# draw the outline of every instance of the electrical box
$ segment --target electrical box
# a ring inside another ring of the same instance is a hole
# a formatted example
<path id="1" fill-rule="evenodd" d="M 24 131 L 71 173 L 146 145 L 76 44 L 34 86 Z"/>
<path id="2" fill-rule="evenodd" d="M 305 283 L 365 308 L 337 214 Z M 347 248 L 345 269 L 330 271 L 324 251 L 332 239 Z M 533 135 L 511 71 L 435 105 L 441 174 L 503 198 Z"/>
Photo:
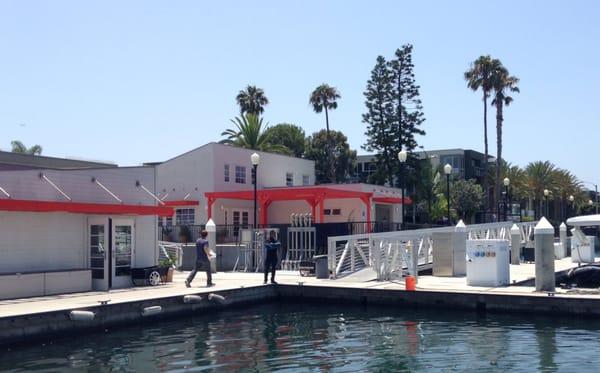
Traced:
<path id="1" fill-rule="evenodd" d="M 575 228 L 572 229 L 571 246 L 571 258 L 573 263 L 593 263 L 595 260 L 595 236 L 585 236 L 581 230 Z"/>
<path id="2" fill-rule="evenodd" d="M 487 287 L 506 286 L 510 283 L 510 258 L 509 244 L 508 240 L 490 239 L 482 240 L 467 240 L 466 266 L 467 278 L 467 285 L 474 286 L 483 286 Z"/>
<path id="3" fill-rule="evenodd" d="M 451 277 L 462 276 L 466 274 L 466 263 L 465 259 L 466 255 L 466 232 L 437 232 L 432 234 L 433 245 L 433 276 L 447 276 Z"/>

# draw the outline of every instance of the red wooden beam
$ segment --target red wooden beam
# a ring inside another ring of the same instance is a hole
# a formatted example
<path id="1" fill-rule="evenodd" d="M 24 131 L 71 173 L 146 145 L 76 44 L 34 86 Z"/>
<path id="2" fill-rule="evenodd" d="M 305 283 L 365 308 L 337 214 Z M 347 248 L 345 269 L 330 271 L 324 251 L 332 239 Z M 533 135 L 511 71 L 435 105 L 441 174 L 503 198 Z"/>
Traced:
<path id="1" fill-rule="evenodd" d="M 173 216 L 173 208 L 165 206 L 141 205 L 111 204 L 91 203 L 26 200 L 0 199 L 0 211 L 23 212 L 38 212 L 42 213 L 57 212 L 84 214 L 115 215 L 146 215 L 169 216 Z"/>
<path id="2" fill-rule="evenodd" d="M 199 205 L 199 201 L 193 200 L 174 200 L 170 201 L 162 201 L 164 202 L 164 206 L 174 207 L 185 206 L 197 206 Z"/>

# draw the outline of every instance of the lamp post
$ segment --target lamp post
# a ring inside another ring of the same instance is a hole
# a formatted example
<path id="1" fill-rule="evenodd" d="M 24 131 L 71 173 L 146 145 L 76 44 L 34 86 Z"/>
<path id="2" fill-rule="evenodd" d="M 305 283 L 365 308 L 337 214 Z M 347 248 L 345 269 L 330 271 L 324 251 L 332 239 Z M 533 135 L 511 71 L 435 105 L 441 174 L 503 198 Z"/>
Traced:
<path id="1" fill-rule="evenodd" d="M 257 227 L 257 169 L 260 162 L 260 155 L 256 153 L 253 153 L 250 158 L 251 158 L 251 162 L 253 167 L 253 175 L 254 197 L 254 228 L 256 231 Z"/>
<path id="2" fill-rule="evenodd" d="M 504 209 L 504 220 L 507 221 L 508 202 L 509 200 L 509 191 L 510 179 L 507 177 L 505 177 L 503 181 L 503 182 L 505 189 Z"/>
<path id="3" fill-rule="evenodd" d="M 548 217 L 548 197 L 550 193 L 551 192 L 547 189 L 544 189 L 543 194 L 544 192 L 545 204 L 545 210 L 544 214 L 547 219 Z"/>
<path id="4" fill-rule="evenodd" d="M 595 187 L 595 205 L 596 203 L 595 212 L 597 215 L 599 212 L 599 201 L 598 188 L 598 184 L 587 181 L 581 181 L 584 183 L 592 185 Z M 592 204 L 594 203 L 592 200 Z"/>
<path id="5" fill-rule="evenodd" d="M 593 200 L 590 199 L 588 202 L 588 204 L 590 208 L 590 213 L 592 210 L 593 204 L 594 204 Z"/>
<path id="6" fill-rule="evenodd" d="M 401 227 L 402 227 L 404 220 L 405 213 L 404 208 L 405 204 L 404 203 L 404 177 L 403 173 L 404 167 L 404 163 L 406 162 L 408 154 L 406 150 L 402 150 L 398 152 L 398 159 L 400 163 L 399 178 L 400 178 L 399 183 L 399 184 L 401 191 L 401 198 L 402 204 L 401 209 L 402 207 L 401 214 Z"/>
<path id="7" fill-rule="evenodd" d="M 444 166 L 444 172 L 446 176 L 447 186 L 447 209 L 448 221 L 448 225 L 452 225 L 450 213 L 450 175 L 452 172 L 452 167 L 449 163 Z"/>
<path id="8" fill-rule="evenodd" d="M 574 199 L 575 199 L 573 195 L 570 195 L 568 198 L 570 203 L 569 204 L 569 208 L 568 217 L 574 215 Z"/>

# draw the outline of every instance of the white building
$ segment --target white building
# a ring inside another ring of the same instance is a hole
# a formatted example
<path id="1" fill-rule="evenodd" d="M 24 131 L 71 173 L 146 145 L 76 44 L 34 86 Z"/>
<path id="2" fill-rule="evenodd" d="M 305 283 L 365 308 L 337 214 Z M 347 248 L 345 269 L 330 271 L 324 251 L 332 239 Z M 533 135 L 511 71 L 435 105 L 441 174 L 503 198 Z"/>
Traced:
<path id="1" fill-rule="evenodd" d="M 99 290 L 131 286 L 131 269 L 156 265 L 158 260 L 157 231 L 157 215 L 172 215 L 172 209 L 159 204 L 153 195 L 155 188 L 155 170 L 151 167 L 134 167 L 130 168 L 108 168 L 77 170 L 33 170 L 0 172 L 0 298 L 7 298 L 64 293 L 74 291 Z"/>
<path id="2" fill-rule="evenodd" d="M 289 224 L 291 213 L 311 213 L 317 223 L 378 221 L 400 223 L 402 214 L 401 194 L 399 189 L 362 184 L 339 184 L 315 185 L 314 161 L 265 152 L 255 152 L 261 156 L 258 168 L 258 224 Z M 254 196 L 253 192 L 251 155 L 256 151 L 215 143 L 210 143 L 157 165 L 156 164 L 158 197 L 169 206 L 175 207 L 175 219 L 168 219 L 163 224 L 188 225 L 202 225 L 211 217 L 218 225 L 250 225 L 254 223 L 253 210 Z"/>

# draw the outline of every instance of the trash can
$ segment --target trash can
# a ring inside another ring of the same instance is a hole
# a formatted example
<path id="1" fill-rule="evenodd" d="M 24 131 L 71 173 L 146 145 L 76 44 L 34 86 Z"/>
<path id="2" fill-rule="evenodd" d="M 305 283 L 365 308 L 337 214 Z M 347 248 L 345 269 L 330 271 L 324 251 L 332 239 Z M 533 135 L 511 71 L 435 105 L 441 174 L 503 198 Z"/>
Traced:
<path id="1" fill-rule="evenodd" d="M 318 255 L 313 257 L 315 264 L 315 270 L 316 278 L 319 279 L 328 279 L 329 277 L 328 264 L 327 255 Z"/>

